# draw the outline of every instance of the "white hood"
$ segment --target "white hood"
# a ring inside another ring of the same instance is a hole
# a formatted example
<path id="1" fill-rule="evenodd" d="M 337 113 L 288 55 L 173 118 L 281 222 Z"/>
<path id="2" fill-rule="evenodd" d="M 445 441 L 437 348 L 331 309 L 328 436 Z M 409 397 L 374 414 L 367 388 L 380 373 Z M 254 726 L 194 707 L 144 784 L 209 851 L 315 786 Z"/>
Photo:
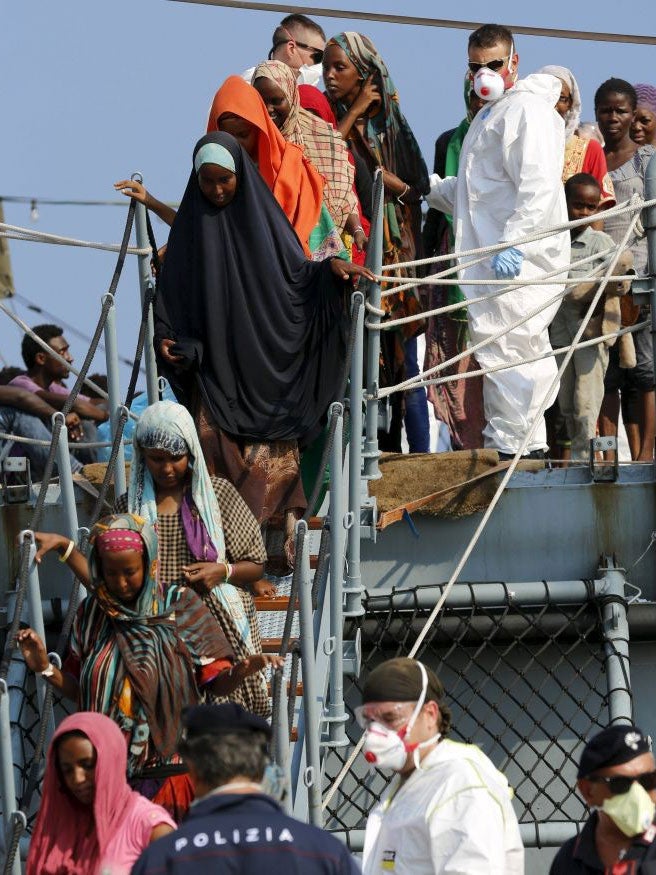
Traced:
<path id="1" fill-rule="evenodd" d="M 561 80 L 550 74 L 538 73 L 534 73 L 523 79 L 518 80 L 514 86 L 506 92 L 506 95 L 517 93 L 528 93 L 533 94 L 544 99 L 550 106 L 554 108 L 560 96 L 561 90 Z"/>

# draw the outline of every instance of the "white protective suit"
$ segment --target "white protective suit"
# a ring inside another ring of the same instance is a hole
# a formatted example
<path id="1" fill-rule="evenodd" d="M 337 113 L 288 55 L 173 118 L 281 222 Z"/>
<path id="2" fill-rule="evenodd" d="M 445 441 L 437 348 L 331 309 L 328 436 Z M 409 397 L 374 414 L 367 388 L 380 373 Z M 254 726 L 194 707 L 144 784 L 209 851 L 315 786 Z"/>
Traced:
<path id="1" fill-rule="evenodd" d="M 477 747 L 444 739 L 433 749 L 400 787 L 398 779 L 393 783 L 387 796 L 373 809 L 367 821 L 363 857 L 363 875 L 485 875 L 524 875 L 524 852 L 516 816 L 511 804 L 512 793 L 505 777 Z"/>
<path id="2" fill-rule="evenodd" d="M 457 177 L 431 177 L 431 192 L 426 198 L 430 206 L 454 215 L 455 247 L 460 251 L 506 242 L 511 246 L 521 238 L 567 221 L 567 211 L 561 178 L 565 144 L 564 123 L 554 108 L 560 93 L 561 81 L 548 74 L 533 74 L 519 81 L 498 100 L 485 106 L 474 118 L 462 146 Z M 484 376 L 485 446 L 513 455 L 520 445 L 558 370 L 553 357 Z M 570 257 L 570 232 L 566 231 L 519 248 L 524 258 L 519 278 L 537 278 L 562 266 L 566 271 L 553 284 L 527 286 L 468 308 L 471 343 L 487 339 L 563 289 Z M 474 353 L 483 369 L 536 355 L 551 350 L 547 329 L 560 305 L 558 301 L 522 325 Z M 467 279 L 495 279 L 490 257 L 460 273 L 462 291 L 469 300 L 499 288 L 467 284 Z M 543 418 L 527 447 L 527 452 L 546 448 L 546 430 Z M 556 398 L 557 385 L 549 403 Z"/>

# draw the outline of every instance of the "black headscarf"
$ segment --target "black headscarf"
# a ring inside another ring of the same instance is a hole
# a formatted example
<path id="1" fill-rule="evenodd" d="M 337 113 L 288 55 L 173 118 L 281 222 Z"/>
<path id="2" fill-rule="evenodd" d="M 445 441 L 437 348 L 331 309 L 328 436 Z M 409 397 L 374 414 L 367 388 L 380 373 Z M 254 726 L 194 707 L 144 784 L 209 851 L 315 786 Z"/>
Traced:
<path id="1" fill-rule="evenodd" d="M 193 380 L 219 426 L 232 437 L 270 441 L 300 438 L 314 431 L 334 397 L 345 352 L 343 285 L 332 273 L 328 262 L 308 262 L 295 232 L 249 156 L 231 135 L 218 131 L 199 139 L 193 154 L 210 141 L 224 146 L 233 157 L 238 187 L 232 202 L 220 209 L 202 195 L 194 168 L 171 230 L 156 305 L 156 349 L 164 337 L 178 341 L 174 352 L 185 355 L 186 373 L 159 362 L 180 401 L 190 407 Z"/>

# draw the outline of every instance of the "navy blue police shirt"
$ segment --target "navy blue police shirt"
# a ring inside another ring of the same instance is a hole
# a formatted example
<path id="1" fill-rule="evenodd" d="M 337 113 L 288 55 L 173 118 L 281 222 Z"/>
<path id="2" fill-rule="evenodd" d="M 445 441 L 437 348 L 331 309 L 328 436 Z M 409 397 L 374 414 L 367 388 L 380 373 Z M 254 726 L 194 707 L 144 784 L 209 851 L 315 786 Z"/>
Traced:
<path id="1" fill-rule="evenodd" d="M 218 793 L 206 797 L 192 806 L 186 819 L 177 830 L 148 846 L 134 865 L 131 875 L 190 875 L 200 873 L 228 873 L 236 875 L 340 875 L 360 875 L 360 870 L 344 845 L 325 831 L 287 816 L 273 799 L 263 794 L 238 794 Z"/>

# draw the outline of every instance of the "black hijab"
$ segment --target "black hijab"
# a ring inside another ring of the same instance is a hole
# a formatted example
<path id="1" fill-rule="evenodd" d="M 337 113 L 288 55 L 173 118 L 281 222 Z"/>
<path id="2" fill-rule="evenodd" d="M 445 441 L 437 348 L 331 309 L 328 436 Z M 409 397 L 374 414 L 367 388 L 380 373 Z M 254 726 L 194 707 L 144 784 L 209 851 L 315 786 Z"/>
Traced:
<path id="1" fill-rule="evenodd" d="M 170 235 L 155 308 L 157 348 L 164 337 L 178 341 L 174 352 L 184 355 L 187 371 L 159 362 L 180 401 L 190 407 L 194 379 L 218 426 L 233 437 L 269 441 L 300 438 L 314 431 L 337 393 L 341 364 L 345 357 L 343 283 L 332 274 L 329 263 L 307 261 L 298 237 L 249 156 L 230 134 L 214 131 L 197 142 L 193 155 L 206 143 L 219 143 L 232 154 L 238 187 L 232 201 L 223 208 L 211 204 L 202 194 L 193 168 Z"/>

